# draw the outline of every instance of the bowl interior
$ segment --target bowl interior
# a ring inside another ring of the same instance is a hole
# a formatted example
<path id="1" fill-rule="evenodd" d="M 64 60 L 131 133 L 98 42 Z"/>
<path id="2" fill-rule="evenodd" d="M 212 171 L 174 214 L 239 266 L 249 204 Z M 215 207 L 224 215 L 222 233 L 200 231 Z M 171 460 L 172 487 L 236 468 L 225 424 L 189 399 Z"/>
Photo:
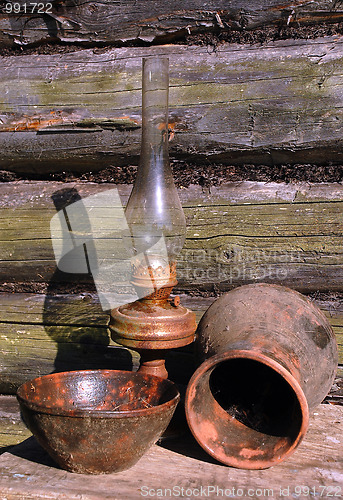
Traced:
<path id="1" fill-rule="evenodd" d="M 156 408 L 178 399 L 179 395 L 177 388 L 171 381 L 148 375 L 132 372 L 113 370 L 84 370 L 80 371 L 56 373 L 40 377 L 25 383 L 18 390 L 18 398 L 29 407 L 50 413 L 65 414 L 75 414 L 86 411 L 91 413 L 108 412 L 112 413 L 132 412 L 139 413 Z"/>

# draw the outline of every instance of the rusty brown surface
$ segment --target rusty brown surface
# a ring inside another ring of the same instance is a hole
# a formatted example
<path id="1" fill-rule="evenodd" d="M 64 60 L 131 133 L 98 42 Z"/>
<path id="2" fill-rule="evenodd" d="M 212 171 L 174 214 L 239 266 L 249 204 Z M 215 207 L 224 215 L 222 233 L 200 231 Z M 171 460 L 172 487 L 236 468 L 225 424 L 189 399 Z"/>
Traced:
<path id="1" fill-rule="evenodd" d="M 148 349 L 140 349 L 139 352 L 140 356 L 140 360 L 139 373 L 148 374 L 160 377 L 164 379 L 168 379 L 168 372 L 166 368 L 165 363 L 166 351 L 162 350 Z"/>
<path id="2" fill-rule="evenodd" d="M 161 349 L 181 347 L 190 343 L 194 340 L 194 335 L 196 327 L 195 315 L 190 310 L 185 308 L 181 305 L 176 306 L 166 299 L 162 299 L 148 300 L 142 299 L 122 306 L 111 312 L 111 321 L 110 325 L 113 340 L 125 346 L 140 349 Z"/>
<path id="3" fill-rule="evenodd" d="M 132 130 L 141 126 L 137 119 L 126 115 L 115 117 L 90 117 L 84 116 L 79 112 L 68 112 L 65 110 L 55 110 L 47 113 L 30 115 L 28 114 L 21 115 L 14 113 L 9 113 L 2 116 L 3 122 L 0 126 L 0 132 L 13 132 L 34 131 L 42 133 L 49 133 L 61 131 L 70 131 L 73 129 L 80 132 L 89 130 L 104 129 Z"/>
<path id="4" fill-rule="evenodd" d="M 178 296 L 174 299 L 164 298 L 162 292 L 162 298 L 148 299 L 141 299 L 118 308 L 111 312 L 110 326 L 112 339 L 123 346 L 137 350 L 141 355 L 140 371 L 165 378 L 168 376 L 165 364 L 163 350 L 172 349 L 185 346 L 193 342 L 195 337 L 196 321 L 194 313 L 181 305 Z"/>
<path id="5" fill-rule="evenodd" d="M 177 285 L 176 272 L 176 261 L 167 262 L 158 256 L 154 256 L 153 260 L 150 259 L 150 265 L 142 264 L 142 262 L 133 260 L 132 265 L 132 277 L 131 282 L 134 287 L 139 297 L 143 297 L 150 300 L 161 299 L 167 299 L 172 291 L 173 287 Z M 154 291 L 151 293 L 152 287 Z"/>
<path id="6" fill-rule="evenodd" d="M 211 455 L 227 465 L 250 469 L 260 469 L 269 467 L 283 460 L 293 452 L 305 435 L 309 421 L 309 411 L 322 401 L 331 388 L 337 366 L 337 345 L 330 325 L 321 311 L 306 298 L 293 290 L 275 285 L 258 284 L 240 287 L 224 295 L 213 303 L 203 317 L 197 330 L 198 353 L 201 364 L 190 381 L 186 397 L 186 413 L 191 430 L 201 446 Z"/>
<path id="7" fill-rule="evenodd" d="M 80 371 L 56 373 L 37 378 L 22 385 L 18 390 L 18 399 L 25 422 L 40 444 L 62 468 L 79 473 L 104 473 L 117 472 L 131 467 L 161 435 L 169 423 L 179 400 L 179 391 L 171 381 L 144 374 L 114 370 L 84 370 Z"/>
<path id="8" fill-rule="evenodd" d="M 132 283 L 135 287 L 137 294 L 141 297 L 145 294 L 144 298 L 135 301 L 121 306 L 111 311 L 110 327 L 113 340 L 122 345 L 139 351 L 142 355 L 140 371 L 165 378 L 168 376 L 165 366 L 163 350 L 176 348 L 188 345 L 195 340 L 196 320 L 194 313 L 181 305 L 179 297 L 169 298 L 172 288 L 177 284 L 176 275 L 176 262 L 164 263 L 157 258 L 153 266 L 133 265 Z"/>

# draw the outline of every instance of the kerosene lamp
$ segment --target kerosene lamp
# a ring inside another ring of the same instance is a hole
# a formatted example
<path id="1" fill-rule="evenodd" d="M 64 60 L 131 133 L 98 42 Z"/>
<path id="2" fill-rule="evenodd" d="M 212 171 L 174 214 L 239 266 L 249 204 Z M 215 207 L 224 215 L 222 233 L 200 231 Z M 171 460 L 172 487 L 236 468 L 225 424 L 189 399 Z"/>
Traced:
<path id="1" fill-rule="evenodd" d="M 168 103 L 169 81 L 169 59 L 162 57 L 143 58 L 142 91 L 142 136 L 140 161 L 135 182 L 125 211 L 128 227 L 125 237 L 128 248 L 133 249 L 131 282 L 138 296 L 138 300 L 112 310 L 110 326 L 113 340 L 122 345 L 138 351 L 141 357 L 140 371 L 166 378 L 168 374 L 165 367 L 165 350 L 185 346 L 193 341 L 196 328 L 195 314 L 181 305 L 178 297 L 170 298 L 171 291 L 177 283 L 176 274 L 176 258 L 184 243 L 186 230 L 186 221 L 173 179 L 168 152 Z"/>

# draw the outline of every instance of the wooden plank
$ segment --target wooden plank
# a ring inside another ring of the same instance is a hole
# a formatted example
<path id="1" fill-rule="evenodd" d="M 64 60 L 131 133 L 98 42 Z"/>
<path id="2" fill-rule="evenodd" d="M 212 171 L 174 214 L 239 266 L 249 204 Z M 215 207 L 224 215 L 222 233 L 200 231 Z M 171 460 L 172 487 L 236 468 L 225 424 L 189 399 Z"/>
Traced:
<path id="1" fill-rule="evenodd" d="M 312 40 L 287 40 L 258 45 L 221 44 L 214 52 L 199 46 L 169 45 L 144 48 L 111 48 L 95 52 L 90 49 L 66 54 L 1 57 L 0 84 L 0 131 L 0 168 L 17 172 L 95 171 L 110 165 L 120 166 L 137 164 L 140 148 L 141 102 L 141 58 L 150 55 L 164 55 L 170 58 L 170 127 L 174 134 L 170 141 L 170 154 L 172 159 L 207 163 L 241 164 L 326 163 L 342 164 L 342 80 L 343 37 L 328 37 Z"/>
<path id="2" fill-rule="evenodd" d="M 98 299 L 90 294 L 58 296 L 23 294 L 1 294 L 0 333 L 0 350 L 1 354 L 0 367 L 0 393 L 14 393 L 20 384 L 29 379 L 55 371 L 102 368 L 115 369 L 128 369 L 137 368 L 139 361 L 138 354 L 117 345 L 111 341 L 107 326 L 109 322 L 109 315 L 102 310 Z"/>
<path id="3" fill-rule="evenodd" d="M 82 327 L 82 326 L 103 328 L 109 324 L 109 312 L 102 310 L 97 294 L 62 294 L 49 296 L 44 294 L 20 293 L 9 294 L 0 292 L 0 323 L 10 325 L 33 325 Z M 316 298 L 309 298 L 324 312 L 337 334 L 343 334 L 343 298 L 341 294 L 337 296 L 333 293 L 329 298 L 324 294 L 316 294 Z M 205 310 L 217 299 L 214 295 L 206 297 L 181 294 L 180 298 L 184 306 L 194 311 L 199 322 Z M 56 335 L 57 341 L 62 339 L 62 335 Z M 66 340 L 65 334 L 62 340 Z"/>
<path id="4" fill-rule="evenodd" d="M 63 371 L 85 369 L 119 369 L 130 370 L 138 365 L 138 354 L 133 354 L 128 349 L 110 344 L 109 332 L 105 329 L 87 327 L 28 325 L 29 324 L 11 325 L 0 322 L 1 361 L 0 366 L 1 375 L 0 380 L 0 393 L 8 394 L 15 393 L 20 384 L 35 377 L 57 371 Z"/>
<path id="5" fill-rule="evenodd" d="M 15 396 L 8 396 L 0 395 L 0 454 L 2 453 L 12 446 L 18 444 L 32 435 L 23 422 L 20 415 L 19 405 Z"/>
<path id="6" fill-rule="evenodd" d="M 88 293 L 75 295 L 53 295 L 49 296 L 44 294 L 28 294 L 24 293 L 10 294 L 0 293 L 1 310 L 0 313 L 0 322 L 12 324 L 18 324 L 22 323 L 33 324 L 76 326 L 84 325 L 102 327 L 106 327 L 109 323 L 109 313 L 103 311 L 97 297 L 93 294 Z"/>
<path id="7" fill-rule="evenodd" d="M 109 315 L 101 310 L 100 303 L 96 297 L 88 293 L 86 302 L 83 295 L 59 295 L 50 297 L 45 295 L 14 293 L 16 294 L 0 294 L 0 393 L 13 394 L 19 385 L 27 380 L 56 370 L 61 371 L 75 369 L 108 368 L 129 369 L 138 367 L 139 357 L 135 352 L 117 346 L 110 338 L 110 332 L 103 325 L 108 323 Z M 188 349 L 179 349 L 167 355 L 167 365 L 170 376 L 182 384 L 186 384 L 194 369 L 193 349 L 191 345 Z M 338 298 L 315 301 L 327 316 L 335 332 L 339 350 L 339 362 L 343 365 L 343 300 Z M 184 306 L 194 310 L 198 321 L 216 297 L 191 297 L 184 295 L 180 297 Z M 184 367 L 181 374 L 179 369 L 180 365 Z"/>
<path id="8" fill-rule="evenodd" d="M 343 407 L 343 370 L 342 366 L 339 366 L 337 371 L 337 375 L 333 385 L 328 395 L 325 400 L 325 402 L 332 404 L 342 405 Z"/>
<path id="9" fill-rule="evenodd" d="M 35 377 L 56 371 L 87 369 L 138 369 L 139 355 L 135 352 L 117 345 L 111 340 L 108 328 L 109 314 L 104 312 L 96 296 L 90 294 L 66 295 L 0 294 L 0 393 L 10 394 L 15 392 L 20 384 Z"/>
<path id="10" fill-rule="evenodd" d="M 268 282 L 278 282 L 305 292 L 320 290 L 343 290 L 343 248 L 342 244 L 343 200 L 343 187 L 339 184 L 322 184 L 316 185 L 298 184 L 292 185 L 272 183 L 236 182 L 206 189 L 196 186 L 178 190 L 188 223 L 185 245 L 179 257 L 178 270 L 178 291 L 224 291 L 244 283 L 263 281 Z M 50 232 L 50 220 L 57 213 L 52 197 L 60 196 L 66 203 L 70 192 L 80 199 L 117 188 L 114 184 L 100 185 L 84 183 L 16 182 L 2 185 L 3 199 L 0 205 L 0 273 L 3 291 L 11 291 L 11 283 L 23 283 L 34 291 L 36 284 L 43 284 L 50 294 L 56 284 L 69 282 L 69 288 L 74 283 L 81 287 L 80 280 L 95 291 L 93 279 L 87 274 L 78 276 L 68 273 L 57 272 Z M 104 261 L 110 259 L 115 247 L 114 240 L 97 240 L 97 251 Z M 130 191 L 130 186 L 117 186 L 124 205 Z M 105 227 L 109 216 L 106 209 L 94 226 Z"/>
<path id="11" fill-rule="evenodd" d="M 33 438 L 27 440 L 3 454 L 0 467 L 0 480 L 1 496 L 7 500 L 55 499 L 65 496 L 69 499 L 84 498 L 88 500 L 112 499 L 138 499 L 145 495 L 169 497 L 163 492 L 168 488 L 177 492 L 183 488 L 183 497 L 192 498 L 197 489 L 211 487 L 208 497 L 213 498 L 217 488 L 222 489 L 233 497 L 241 496 L 257 498 L 263 495 L 286 500 L 291 497 L 306 498 L 306 492 L 310 491 L 319 497 L 320 492 L 341 495 L 342 489 L 342 467 L 341 444 L 343 436 L 343 407 L 329 405 L 320 405 L 311 416 L 309 430 L 304 440 L 292 456 L 280 464 L 269 469 L 261 471 L 249 471 L 229 468 L 214 461 L 202 450 L 188 434 L 174 440 L 165 442 L 160 446 L 154 445 L 142 459 L 131 469 L 114 475 L 103 475 L 100 482 L 98 476 L 90 476 L 68 473 L 56 467 L 49 457 L 41 449 Z M 306 489 L 295 489 L 300 486 Z"/>
<path id="12" fill-rule="evenodd" d="M 52 7 L 32 11 L 29 5 L 26 13 L 23 5 L 21 15 L 5 15 L 9 8 L 4 6 L 0 18 L 0 43 L 10 46 L 15 45 L 43 44 L 49 42 L 95 43 L 132 42 L 140 43 L 153 42 L 165 43 L 192 33 L 213 32 L 220 30 L 249 30 L 266 25 L 295 26 L 302 24 L 340 22 L 343 18 L 342 8 L 339 2 L 327 2 L 323 0 L 313 3 L 303 0 L 281 4 L 275 0 L 260 0 L 252 4 L 244 0 L 229 2 L 223 0 L 211 1 L 205 5 L 197 0 L 188 5 L 179 0 L 168 5 L 161 1 L 152 0 L 119 2 L 111 0 L 92 2 L 92 8 L 79 0 L 68 0 L 62 3 L 51 2 Z M 19 0 L 19 4 L 25 3 Z"/>

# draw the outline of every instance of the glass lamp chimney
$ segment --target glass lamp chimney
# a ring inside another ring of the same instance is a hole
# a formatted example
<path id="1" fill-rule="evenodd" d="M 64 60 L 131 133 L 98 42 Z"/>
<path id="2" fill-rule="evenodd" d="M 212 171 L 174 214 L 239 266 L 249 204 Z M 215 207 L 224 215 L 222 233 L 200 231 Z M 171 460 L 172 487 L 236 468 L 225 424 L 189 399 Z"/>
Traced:
<path id="1" fill-rule="evenodd" d="M 168 154 L 168 103 L 169 81 L 169 59 L 160 57 L 143 58 L 142 93 L 142 136 L 140 162 L 134 186 L 126 208 L 125 213 L 130 232 L 130 243 L 135 255 L 146 255 L 151 260 L 152 256 L 158 256 L 168 260 L 170 265 L 174 264 L 177 256 L 184 244 L 186 228 L 186 221 L 174 182 Z"/>

